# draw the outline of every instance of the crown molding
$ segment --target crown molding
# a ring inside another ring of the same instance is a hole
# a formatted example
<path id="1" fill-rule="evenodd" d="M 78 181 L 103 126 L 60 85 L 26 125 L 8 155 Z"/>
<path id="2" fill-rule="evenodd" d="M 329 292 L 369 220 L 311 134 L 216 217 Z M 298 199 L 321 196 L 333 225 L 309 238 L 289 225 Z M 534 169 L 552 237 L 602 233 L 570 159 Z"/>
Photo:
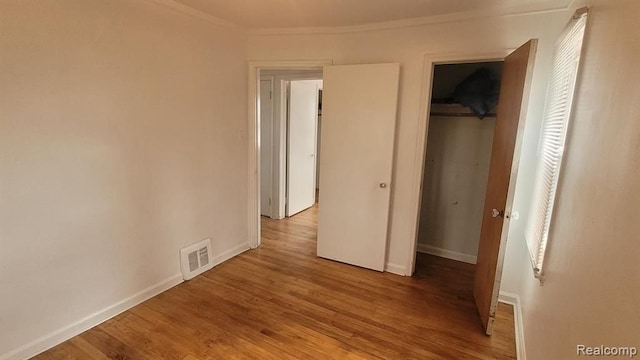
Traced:
<path id="1" fill-rule="evenodd" d="M 559 6 L 555 8 L 540 10 L 504 9 L 500 10 L 482 10 L 421 17 L 356 25 L 317 27 L 290 27 L 268 28 L 246 28 L 227 20 L 222 19 L 174 0 L 147 0 L 186 15 L 192 16 L 205 21 L 215 26 L 221 27 L 252 36 L 285 35 L 324 35 L 354 33 L 389 30 L 436 24 L 459 22 L 485 18 L 525 16 L 569 11 L 577 0 L 571 0 L 567 6 Z"/>
<path id="2" fill-rule="evenodd" d="M 231 22 L 214 16 L 204 12 L 178 2 L 174 0 L 150 0 L 151 2 L 171 9 L 177 12 L 203 20 L 215 26 L 224 28 L 238 32 L 245 33 L 246 35 L 246 29 L 236 24 Z"/>
<path id="3" fill-rule="evenodd" d="M 285 28 L 251 28 L 247 30 L 247 34 L 251 36 L 282 35 L 323 35 L 353 33 L 379 31 L 415 27 L 426 25 L 457 22 L 473 20 L 483 18 L 526 16 L 562 12 L 568 10 L 574 1 L 571 1 L 568 5 L 550 9 L 541 10 L 517 11 L 506 9 L 499 11 L 491 10 L 472 11 L 422 17 L 357 25 L 325 27 L 307 27 Z"/>
<path id="4" fill-rule="evenodd" d="M 568 10 L 574 8 L 575 5 L 576 7 L 578 6 L 574 4 L 576 4 L 576 0 L 571 0 L 567 7 Z"/>

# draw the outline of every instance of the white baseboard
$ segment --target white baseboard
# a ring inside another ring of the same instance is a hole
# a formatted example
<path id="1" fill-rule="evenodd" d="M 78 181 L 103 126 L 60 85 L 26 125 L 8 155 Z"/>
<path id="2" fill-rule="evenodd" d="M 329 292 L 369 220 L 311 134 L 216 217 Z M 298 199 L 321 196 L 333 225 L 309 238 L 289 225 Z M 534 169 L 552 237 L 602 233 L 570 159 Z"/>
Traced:
<path id="1" fill-rule="evenodd" d="M 213 257 L 212 262 L 214 267 L 250 249 L 249 243 L 247 242 L 234 247 L 220 254 Z"/>
<path id="2" fill-rule="evenodd" d="M 437 256 L 449 259 L 463 262 L 472 264 L 476 264 L 477 260 L 477 257 L 472 255 L 462 253 L 448 250 L 425 244 L 417 243 L 417 251 L 419 252 Z"/>
<path id="3" fill-rule="evenodd" d="M 406 267 L 404 266 L 399 265 L 391 263 L 387 263 L 386 262 L 384 271 L 398 275 L 405 276 L 409 276 L 406 271 Z"/>
<path id="4" fill-rule="evenodd" d="M 514 310 L 519 300 L 519 296 L 517 294 L 511 293 L 510 292 L 500 291 L 498 300 L 503 303 L 511 305 L 515 306 L 514 307 Z"/>
<path id="5" fill-rule="evenodd" d="M 499 301 L 508 304 L 512 305 L 514 309 L 514 316 L 515 336 L 516 348 L 517 360 L 526 360 L 525 342 L 524 333 L 524 329 L 521 303 L 519 295 L 511 293 L 500 291 L 499 294 Z"/>
<path id="6" fill-rule="evenodd" d="M 85 331 L 90 329 L 115 316 L 161 293 L 183 282 L 183 274 L 176 274 L 133 295 L 115 304 L 86 317 L 78 321 L 37 339 L 17 349 L 11 351 L 5 354 L 0 355 L 0 360 L 17 360 L 28 359 L 57 345 Z M 213 261 L 214 266 L 222 263 L 249 249 L 248 243 L 244 243 L 213 257 Z"/>
<path id="7" fill-rule="evenodd" d="M 43 336 L 21 347 L 0 356 L 0 360 L 18 360 L 30 358 L 71 338 L 145 301 L 183 282 L 182 278 L 182 274 L 176 274 L 137 293 L 119 302 L 49 334 Z"/>

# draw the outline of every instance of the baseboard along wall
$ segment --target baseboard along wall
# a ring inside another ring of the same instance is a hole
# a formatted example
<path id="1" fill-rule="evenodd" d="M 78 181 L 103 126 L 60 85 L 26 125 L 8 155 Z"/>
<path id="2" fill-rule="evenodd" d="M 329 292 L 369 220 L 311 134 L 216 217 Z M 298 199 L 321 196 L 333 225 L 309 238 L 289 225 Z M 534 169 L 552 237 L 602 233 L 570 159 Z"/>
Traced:
<path id="1" fill-rule="evenodd" d="M 419 252 L 454 260 L 472 264 L 476 264 L 477 260 L 476 256 L 453 251 L 436 247 L 428 244 L 418 243 L 417 247 L 417 251 Z"/>
<path id="2" fill-rule="evenodd" d="M 158 295 L 183 282 L 183 275 L 179 273 L 150 286 L 114 304 L 96 312 L 82 319 L 56 330 L 18 348 L 7 353 L 0 355 L 0 360 L 17 360 L 28 359 L 92 328 L 116 316 L 153 297 Z M 249 243 L 243 243 L 214 257 L 213 258 L 214 267 L 236 256 L 249 249 Z"/>
<path id="3" fill-rule="evenodd" d="M 499 301 L 513 306 L 514 312 L 514 318 L 515 336 L 516 348 L 517 360 L 526 360 L 525 340 L 524 333 L 524 327 L 523 320 L 521 303 L 519 295 L 512 293 L 500 291 L 499 294 Z"/>

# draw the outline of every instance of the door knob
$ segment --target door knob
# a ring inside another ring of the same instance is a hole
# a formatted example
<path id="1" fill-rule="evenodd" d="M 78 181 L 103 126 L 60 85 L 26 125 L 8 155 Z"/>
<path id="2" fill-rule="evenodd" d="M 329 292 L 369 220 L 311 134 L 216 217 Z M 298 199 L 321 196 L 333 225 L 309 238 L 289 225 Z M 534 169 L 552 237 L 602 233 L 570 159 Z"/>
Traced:
<path id="1" fill-rule="evenodd" d="M 504 211 L 502 210 L 498 210 L 494 208 L 493 210 L 492 208 L 492 212 L 491 214 L 493 218 L 495 218 L 499 216 L 502 217 L 504 217 Z"/>
<path id="2" fill-rule="evenodd" d="M 383 182 L 379 184 L 379 187 L 383 189 L 387 187 L 387 184 Z"/>

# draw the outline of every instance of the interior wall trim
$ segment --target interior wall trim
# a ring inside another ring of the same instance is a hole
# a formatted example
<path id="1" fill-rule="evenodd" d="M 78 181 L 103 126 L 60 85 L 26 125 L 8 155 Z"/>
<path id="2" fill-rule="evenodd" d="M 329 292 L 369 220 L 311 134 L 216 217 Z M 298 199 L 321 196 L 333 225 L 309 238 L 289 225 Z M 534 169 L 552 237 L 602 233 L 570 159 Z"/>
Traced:
<path id="1" fill-rule="evenodd" d="M 157 4 L 165 6 L 178 12 L 204 20 L 214 25 L 226 28 L 252 36 L 285 35 L 324 34 L 339 34 L 378 31 L 452 22 L 466 21 L 483 18 L 524 16 L 567 11 L 573 7 L 574 0 L 567 5 L 544 10 L 524 10 L 520 9 L 484 10 L 461 12 L 450 14 L 428 16 L 406 19 L 370 23 L 358 25 L 318 27 L 301 27 L 247 28 L 197 9 L 173 0 L 147 0 Z"/>
<path id="2" fill-rule="evenodd" d="M 213 25 L 245 34 L 246 34 L 246 29 L 234 23 L 217 17 L 202 11 L 178 2 L 174 0 L 147 0 L 160 5 L 166 7 L 176 12 L 203 20 Z"/>
<path id="3" fill-rule="evenodd" d="M 445 258 L 457 261 L 459 261 L 471 264 L 476 264 L 478 258 L 474 255 L 467 254 L 446 249 L 422 243 L 418 243 L 417 252 L 424 253 Z"/>
<path id="4" fill-rule="evenodd" d="M 484 18 L 501 17 L 509 17 L 526 16 L 567 11 L 572 4 L 567 5 L 545 10 L 527 11 L 502 10 L 502 11 L 489 10 L 462 12 L 450 14 L 429 16 L 398 20 L 346 26 L 320 27 L 270 28 L 259 28 L 247 29 L 247 34 L 251 36 L 290 35 L 320 35 L 354 33 L 379 31 L 415 27 L 426 25 L 466 21 Z"/>
<path id="5" fill-rule="evenodd" d="M 44 335 L 33 341 L 7 353 L 0 355 L 0 360 L 13 360 L 28 359 L 94 327 L 111 318 L 155 296 L 183 282 L 183 275 L 179 273 L 146 288 L 116 303 L 61 328 Z"/>
<path id="6" fill-rule="evenodd" d="M 501 291 L 499 293 L 499 301 L 513 306 L 514 316 L 515 337 L 516 347 L 516 355 L 518 360 L 526 360 L 526 352 L 525 345 L 524 328 L 521 301 L 519 295 L 517 294 Z"/>

